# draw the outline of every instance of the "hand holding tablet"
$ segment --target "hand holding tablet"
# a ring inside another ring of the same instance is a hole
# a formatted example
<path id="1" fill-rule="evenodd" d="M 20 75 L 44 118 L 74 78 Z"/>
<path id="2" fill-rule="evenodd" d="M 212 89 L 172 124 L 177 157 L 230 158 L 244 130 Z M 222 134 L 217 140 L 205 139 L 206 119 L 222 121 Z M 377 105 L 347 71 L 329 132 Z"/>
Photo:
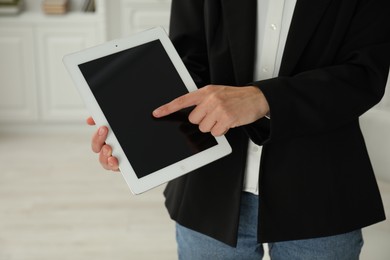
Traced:
<path id="1" fill-rule="evenodd" d="M 93 152 L 99 154 L 99 161 L 102 166 L 104 169 L 113 171 L 118 172 L 119 170 L 119 165 L 118 160 L 117 158 L 112 156 L 112 149 L 110 145 L 106 144 L 107 135 L 108 133 L 108 128 L 104 126 L 100 126 L 93 135 L 91 142 L 91 147 Z M 94 126 L 96 124 L 95 123 L 92 117 L 88 117 L 86 121 L 88 125 Z"/>
<path id="2" fill-rule="evenodd" d="M 178 111 L 184 108 L 196 106 L 188 117 L 191 123 L 198 125 L 202 132 L 211 132 L 215 137 L 226 133 L 229 129 L 256 121 L 258 118 L 263 117 L 265 112 L 269 110 L 268 105 L 261 92 L 255 87 L 242 87 L 238 88 L 229 86 L 219 86 L 211 85 L 201 89 L 185 94 L 158 108 L 153 111 L 154 117 L 162 117 Z M 105 169 L 114 171 L 118 170 L 118 163 L 116 158 L 111 156 L 111 147 L 105 143 L 107 131 L 106 127 L 101 127 L 94 135 L 92 142 L 92 148 L 94 152 L 99 153 L 99 161 Z M 86 121 L 91 125 L 95 124 L 91 117 Z M 256 106 L 260 107 L 257 113 L 252 108 Z M 232 103 L 230 99 L 235 99 L 236 101 Z M 257 106 L 262 102 L 263 106 Z"/>
<path id="3" fill-rule="evenodd" d="M 192 109 L 183 109 L 163 118 L 156 118 L 152 116 L 152 112 L 155 108 L 189 92 L 197 89 L 189 74 L 165 32 L 160 28 L 155 28 L 125 39 L 112 41 L 86 50 L 65 56 L 64 63 L 94 120 L 98 126 L 106 126 L 108 130 L 107 143 L 112 149 L 113 156 L 118 159 L 120 170 L 132 192 L 138 194 L 173 179 L 220 158 L 230 153 L 231 149 L 224 136 L 214 137 L 210 134 L 202 133 L 197 126 L 190 123 L 187 118 Z"/>

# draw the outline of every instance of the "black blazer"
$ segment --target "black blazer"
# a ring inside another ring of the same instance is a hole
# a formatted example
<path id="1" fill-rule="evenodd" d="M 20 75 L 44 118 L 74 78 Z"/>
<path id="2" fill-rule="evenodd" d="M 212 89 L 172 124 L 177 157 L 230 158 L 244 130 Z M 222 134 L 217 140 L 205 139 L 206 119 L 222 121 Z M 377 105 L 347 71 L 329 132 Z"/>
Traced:
<path id="1" fill-rule="evenodd" d="M 240 198 L 242 190 L 248 138 L 263 146 L 259 184 L 260 194 L 258 238 L 260 242 L 270 242 L 310 238 L 339 234 L 364 227 L 385 219 L 382 203 L 359 124 L 359 116 L 379 102 L 383 95 L 389 70 L 390 52 L 390 0 L 298 0 L 287 40 L 279 77 L 262 81 L 253 82 L 256 20 L 256 0 L 172 0 L 170 33 L 171 39 L 199 87 L 209 84 L 223 84 L 239 86 L 251 84 L 258 86 L 264 93 L 270 105 L 271 120 L 261 119 L 250 125 L 229 130 L 227 137 L 233 148 L 232 154 L 183 177 L 170 182 L 165 191 L 166 205 L 171 217 L 179 223 L 230 245 L 236 245 Z"/>

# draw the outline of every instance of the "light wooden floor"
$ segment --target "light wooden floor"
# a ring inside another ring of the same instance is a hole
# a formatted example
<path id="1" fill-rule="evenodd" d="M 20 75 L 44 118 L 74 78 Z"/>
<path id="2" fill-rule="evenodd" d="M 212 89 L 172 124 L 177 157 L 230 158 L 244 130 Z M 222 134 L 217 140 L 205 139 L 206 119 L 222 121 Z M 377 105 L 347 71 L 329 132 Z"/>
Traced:
<path id="1" fill-rule="evenodd" d="M 109 173 L 101 169 L 97 162 L 96 155 L 90 152 L 90 133 L 80 134 L 36 134 L 28 135 L 18 134 L 8 135 L 0 134 L 0 260 L 57 260 L 64 259 L 81 260 L 162 259 L 176 259 L 176 247 L 174 237 L 174 227 L 163 206 L 162 187 L 136 197 L 131 194 L 120 174 Z"/>
<path id="2" fill-rule="evenodd" d="M 132 196 L 121 175 L 107 172 L 98 165 L 97 156 L 90 151 L 90 132 L 71 131 L 67 133 L 38 133 L 27 134 L 18 133 L 6 134 L 0 132 L 0 260 L 112 260 L 153 260 L 177 260 L 173 223 L 169 218 L 163 205 L 162 186 L 139 196 Z M 389 220 L 365 229 L 365 244 L 361 260 L 390 260 L 390 222 Z M 390 183 L 380 183 L 386 210 L 390 211 Z"/>

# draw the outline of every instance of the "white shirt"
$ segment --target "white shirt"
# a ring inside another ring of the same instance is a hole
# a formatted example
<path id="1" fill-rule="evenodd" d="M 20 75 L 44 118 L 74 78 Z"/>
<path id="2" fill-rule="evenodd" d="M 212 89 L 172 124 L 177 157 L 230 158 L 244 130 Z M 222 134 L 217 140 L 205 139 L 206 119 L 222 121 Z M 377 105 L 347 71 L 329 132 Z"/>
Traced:
<path id="1" fill-rule="evenodd" d="M 286 41 L 296 3 L 296 0 L 258 0 L 257 7 L 257 32 L 256 39 L 257 43 L 254 79 L 256 81 L 277 77 L 279 72 L 282 57 Z M 246 168 L 245 173 L 243 190 L 251 193 L 258 194 L 259 190 L 258 184 L 259 182 L 259 172 L 262 147 L 255 144 L 250 140 L 249 141 Z"/>

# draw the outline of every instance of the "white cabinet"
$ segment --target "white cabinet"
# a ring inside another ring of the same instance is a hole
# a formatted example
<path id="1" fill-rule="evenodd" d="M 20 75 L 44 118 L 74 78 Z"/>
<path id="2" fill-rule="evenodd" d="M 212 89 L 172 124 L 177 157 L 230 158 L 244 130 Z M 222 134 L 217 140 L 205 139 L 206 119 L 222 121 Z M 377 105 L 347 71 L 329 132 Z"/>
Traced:
<path id="1" fill-rule="evenodd" d="M 77 119 L 85 119 L 87 115 L 82 101 L 73 83 L 64 68 L 62 62 L 62 58 L 65 54 L 80 50 L 97 43 L 94 25 L 83 25 L 78 27 L 60 26 L 56 27 L 50 26 L 42 26 L 36 29 L 37 52 L 39 56 L 37 67 L 39 68 L 38 79 L 40 87 L 40 92 L 41 119 L 51 121 L 64 120 L 69 121 Z"/>
<path id="2" fill-rule="evenodd" d="M 87 113 L 81 100 L 62 63 L 62 58 L 65 54 L 86 48 L 102 42 L 106 39 L 105 12 L 105 0 L 96 0 L 96 11 L 92 13 L 84 13 L 79 10 L 71 9 L 66 15 L 44 15 L 40 9 L 40 1 L 32 0 L 25 0 L 26 4 L 25 11 L 16 16 L 0 16 L 0 122 L 6 123 L 11 122 L 72 122 L 86 119 Z M 75 7 L 80 8 L 81 1 L 73 1 Z"/>
<path id="3" fill-rule="evenodd" d="M 112 38 L 124 37 L 155 26 L 162 26 L 168 31 L 171 0 L 117 0 L 113 1 L 101 0 L 96 0 L 96 13 L 84 13 L 80 11 L 85 0 L 72 0 L 71 11 L 64 15 L 44 15 L 41 9 L 41 1 L 33 0 L 25 0 L 26 5 L 25 9 L 21 14 L 14 16 L 0 16 L 0 126 L 9 125 L 9 123 L 21 123 L 30 122 L 47 123 L 58 122 L 67 123 L 78 122 L 85 119 L 88 114 L 81 100 L 62 63 L 62 58 L 65 54 L 86 48 L 100 43 Z"/>
<path id="4" fill-rule="evenodd" d="M 171 0 L 121 0 L 121 20 L 122 36 L 128 35 L 157 26 L 163 26 L 168 32 L 170 11 Z"/>
<path id="5" fill-rule="evenodd" d="M 1 26 L 0 29 L 0 101 L 0 119 L 10 121 L 23 120 L 27 121 L 36 120 L 38 116 L 37 105 L 37 87 L 35 73 L 34 54 L 33 41 L 34 43 L 33 30 L 27 26 L 21 26 L 5 27 Z"/>

